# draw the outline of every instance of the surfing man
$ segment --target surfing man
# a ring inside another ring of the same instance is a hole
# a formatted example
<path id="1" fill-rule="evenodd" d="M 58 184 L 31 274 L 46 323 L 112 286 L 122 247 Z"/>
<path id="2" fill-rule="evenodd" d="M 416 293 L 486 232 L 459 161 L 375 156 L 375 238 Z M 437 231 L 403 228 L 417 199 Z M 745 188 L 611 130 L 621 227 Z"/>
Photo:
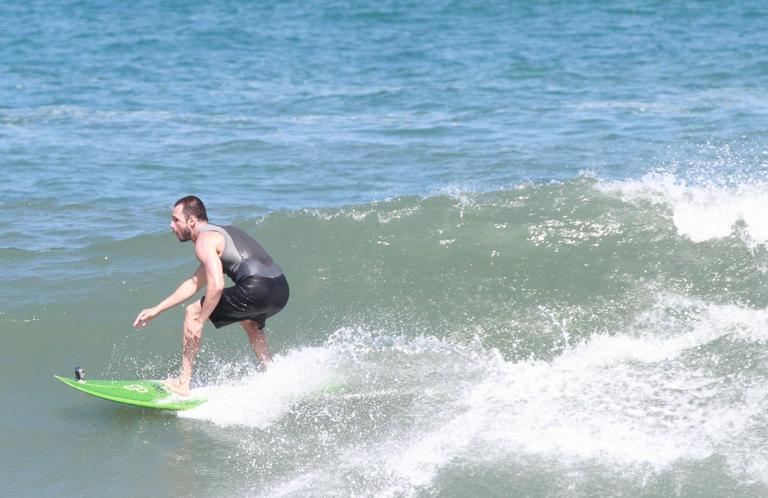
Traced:
<path id="1" fill-rule="evenodd" d="M 183 325 L 182 364 L 180 377 L 165 380 L 166 387 L 177 394 L 188 396 L 194 363 L 200 346 L 204 322 L 209 319 L 217 329 L 239 321 L 246 334 L 256 355 L 265 365 L 272 361 L 264 329 L 266 319 L 277 313 L 286 305 L 289 295 L 289 287 L 283 272 L 257 241 L 235 227 L 209 224 L 204 203 L 196 196 L 187 196 L 177 200 L 172 211 L 170 227 L 180 242 L 192 241 L 200 265 L 190 278 L 182 282 L 174 292 L 154 307 L 142 310 L 135 319 L 133 326 L 139 329 L 163 312 L 185 301 L 194 295 L 205 285 L 206 291 L 202 299 L 187 306 Z M 224 288 L 224 273 L 234 282 L 234 286 Z"/>

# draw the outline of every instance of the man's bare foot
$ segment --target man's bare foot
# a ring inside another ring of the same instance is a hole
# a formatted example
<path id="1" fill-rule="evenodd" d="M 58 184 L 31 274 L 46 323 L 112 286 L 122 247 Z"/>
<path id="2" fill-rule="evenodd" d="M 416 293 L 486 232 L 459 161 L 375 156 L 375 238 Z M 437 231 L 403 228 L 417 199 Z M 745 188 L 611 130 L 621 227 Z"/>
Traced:
<path id="1" fill-rule="evenodd" d="M 186 397 L 190 395 L 189 383 L 184 383 L 178 378 L 169 378 L 164 381 L 164 385 L 167 389 L 176 394 Z"/>

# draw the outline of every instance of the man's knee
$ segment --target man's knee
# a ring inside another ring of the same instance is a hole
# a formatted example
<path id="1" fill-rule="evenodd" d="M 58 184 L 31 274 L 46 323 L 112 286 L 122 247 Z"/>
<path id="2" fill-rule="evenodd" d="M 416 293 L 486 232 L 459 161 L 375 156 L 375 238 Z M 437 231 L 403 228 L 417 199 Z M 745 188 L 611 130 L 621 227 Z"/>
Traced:
<path id="1" fill-rule="evenodd" d="M 199 301 L 196 301 L 186 307 L 185 312 L 185 319 L 195 319 L 199 317 L 201 312 L 202 307 Z"/>
<path id="2" fill-rule="evenodd" d="M 251 333 L 258 333 L 263 332 L 263 327 L 261 327 L 257 321 L 253 320 L 245 320 L 241 322 L 241 325 L 246 332 Z"/>

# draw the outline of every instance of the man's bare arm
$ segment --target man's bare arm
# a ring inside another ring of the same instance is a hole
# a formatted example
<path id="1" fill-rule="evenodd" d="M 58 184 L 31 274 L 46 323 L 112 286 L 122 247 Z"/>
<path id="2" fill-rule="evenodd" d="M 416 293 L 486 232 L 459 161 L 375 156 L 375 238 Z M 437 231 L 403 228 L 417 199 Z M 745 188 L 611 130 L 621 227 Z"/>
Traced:
<path id="1" fill-rule="evenodd" d="M 224 287 L 224 280 L 222 264 L 217 249 L 217 245 L 221 241 L 221 235 L 215 232 L 208 232 L 201 235 L 195 246 L 195 250 L 196 256 L 201 263 L 201 267 L 204 268 L 204 277 L 207 284 L 205 296 L 199 319 L 201 324 L 207 320 L 217 305 L 221 297 Z"/>
<path id="2" fill-rule="evenodd" d="M 204 266 L 201 264 L 190 278 L 182 282 L 175 291 L 160 303 L 154 307 L 142 310 L 135 319 L 133 326 L 137 328 L 142 327 L 161 313 L 187 300 L 200 290 L 206 283 L 206 272 Z"/>

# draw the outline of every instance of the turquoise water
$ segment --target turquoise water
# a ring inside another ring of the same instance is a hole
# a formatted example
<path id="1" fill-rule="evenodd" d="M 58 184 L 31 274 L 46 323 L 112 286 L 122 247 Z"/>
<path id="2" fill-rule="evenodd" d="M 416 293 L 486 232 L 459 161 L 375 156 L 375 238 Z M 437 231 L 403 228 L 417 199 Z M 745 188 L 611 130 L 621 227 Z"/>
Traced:
<path id="1" fill-rule="evenodd" d="M 761 2 L 374 2 L 134 2 L 122 5 L 75 0 L 0 4 L 0 261 L 0 326 L 3 334 L 0 478 L 8 495 L 27 496 L 762 496 L 768 493 L 767 387 L 768 211 L 768 39 L 762 34 L 767 9 Z M 192 387 L 210 400 L 197 410 L 169 415 L 121 407 L 68 390 L 51 377 L 84 366 L 91 378 L 159 378 L 176 371 L 182 309 L 171 310 L 138 333 L 130 326 L 138 311 L 161 300 L 196 267 L 191 245 L 179 245 L 167 227 L 173 201 L 191 192 L 207 201 L 212 222 L 236 224 L 254 235 L 282 265 L 292 286 L 290 305 L 267 324 L 276 366 L 262 373 L 239 328 L 207 329 Z M 317 390 L 328 383 L 344 383 L 345 392 L 318 397 Z"/>

